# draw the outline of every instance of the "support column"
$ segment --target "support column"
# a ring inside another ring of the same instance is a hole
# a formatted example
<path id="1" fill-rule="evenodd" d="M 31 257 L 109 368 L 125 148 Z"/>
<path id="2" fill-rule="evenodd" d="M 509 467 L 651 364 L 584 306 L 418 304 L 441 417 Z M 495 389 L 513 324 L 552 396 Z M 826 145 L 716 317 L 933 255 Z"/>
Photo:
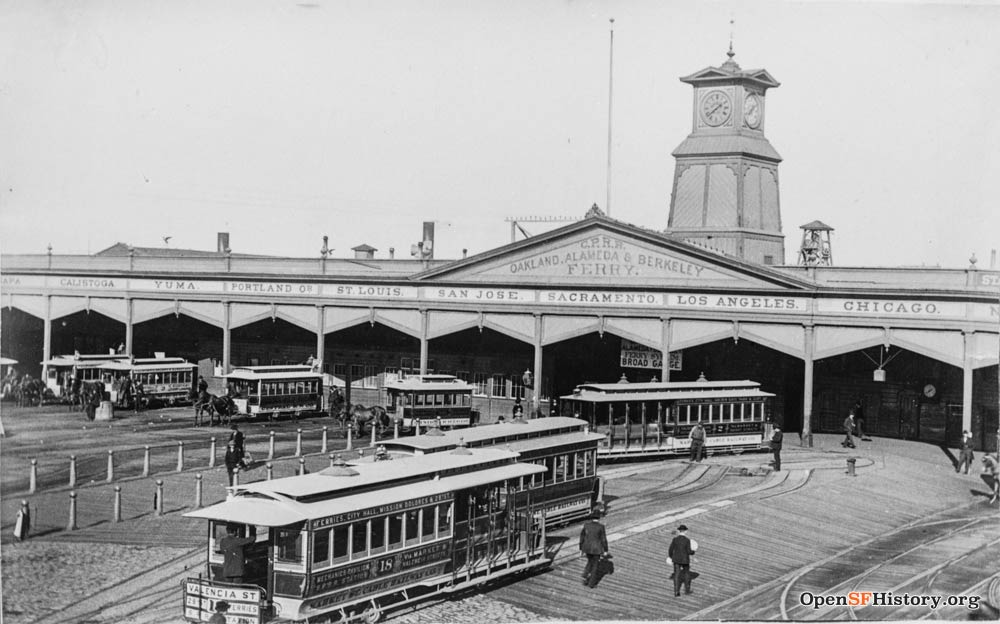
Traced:
<path id="1" fill-rule="evenodd" d="M 661 355 L 662 359 L 661 368 L 661 381 L 666 382 L 670 382 L 670 349 L 672 324 L 670 318 L 661 318 Z"/>
<path id="2" fill-rule="evenodd" d="M 325 360 L 325 309 L 323 305 L 317 305 L 317 323 L 316 352 L 315 357 L 318 362 L 319 368 L 318 372 L 323 373 L 322 367 Z"/>
<path id="3" fill-rule="evenodd" d="M 133 322 L 133 308 L 134 310 L 133 300 L 131 297 L 127 297 L 125 301 L 126 306 L 125 313 L 126 317 L 125 326 L 125 354 L 129 355 L 133 354 L 134 331 Z"/>
<path id="4" fill-rule="evenodd" d="M 973 381 L 972 355 L 973 349 L 974 332 L 970 331 L 963 331 L 963 380 L 962 413 L 962 427 L 963 431 L 973 432 L 972 423 Z"/>
<path id="5" fill-rule="evenodd" d="M 535 417 L 539 414 L 540 404 L 540 397 L 543 378 L 543 349 L 542 342 L 543 322 L 541 314 L 535 314 L 534 344 L 534 355 L 533 366 L 534 370 L 532 408 L 531 417 Z"/>
<path id="6" fill-rule="evenodd" d="M 425 309 L 420 309 L 421 319 L 420 354 L 420 374 L 423 375 L 427 374 L 429 343 L 428 335 L 429 329 L 429 311 Z"/>
<path id="7" fill-rule="evenodd" d="M 802 446 L 813 447 L 811 420 L 813 404 L 813 391 L 814 377 L 813 357 L 815 346 L 814 325 L 804 325 L 804 368 L 803 401 L 802 442 Z"/>
<path id="8" fill-rule="evenodd" d="M 47 362 L 51 357 L 51 352 L 52 348 L 51 341 L 52 326 L 51 311 L 51 295 L 45 295 L 43 329 L 43 348 L 42 361 Z M 47 374 L 48 365 L 43 363 L 42 376 L 42 380 L 47 382 L 48 377 Z"/>
<path id="9" fill-rule="evenodd" d="M 222 329 L 223 335 L 223 343 L 222 366 L 224 375 L 231 372 L 231 331 L 230 327 L 231 319 L 231 302 L 226 301 L 222 302 L 223 308 L 223 325 Z"/>

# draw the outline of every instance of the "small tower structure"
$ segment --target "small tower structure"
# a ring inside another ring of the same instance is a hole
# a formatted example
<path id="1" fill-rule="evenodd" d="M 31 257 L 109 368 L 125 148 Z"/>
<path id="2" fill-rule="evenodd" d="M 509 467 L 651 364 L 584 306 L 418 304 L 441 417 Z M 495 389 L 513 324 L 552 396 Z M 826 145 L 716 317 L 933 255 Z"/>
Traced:
<path id="1" fill-rule="evenodd" d="M 809 266 L 833 266 L 830 233 L 835 229 L 817 220 L 801 226 L 803 234 L 798 260 L 798 265 Z"/>

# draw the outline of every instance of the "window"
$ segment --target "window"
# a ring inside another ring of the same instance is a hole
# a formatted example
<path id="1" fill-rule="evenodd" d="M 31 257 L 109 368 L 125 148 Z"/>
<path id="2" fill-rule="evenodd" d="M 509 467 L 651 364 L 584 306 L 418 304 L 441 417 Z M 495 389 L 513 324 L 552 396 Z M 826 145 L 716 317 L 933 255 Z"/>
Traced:
<path id="1" fill-rule="evenodd" d="M 507 391 L 508 385 L 508 381 L 504 375 L 493 375 L 491 381 L 490 396 L 502 398 L 509 396 Z"/>
<path id="2" fill-rule="evenodd" d="M 476 372 L 474 379 L 474 388 L 473 393 L 477 396 L 487 396 L 488 374 Z"/>
<path id="3" fill-rule="evenodd" d="M 403 540 L 403 514 L 397 514 L 389 516 L 388 521 L 389 528 L 388 530 L 389 542 L 388 546 L 390 549 L 402 547 Z"/>
<path id="4" fill-rule="evenodd" d="M 434 507 L 428 507 L 421 510 L 421 541 L 427 541 L 433 539 L 435 535 L 435 518 L 436 516 Z"/>
<path id="5" fill-rule="evenodd" d="M 437 533 L 438 537 L 451 536 L 451 527 L 452 507 L 451 503 L 437 505 Z"/>
<path id="6" fill-rule="evenodd" d="M 410 545 L 419 542 L 420 533 L 419 510 L 411 510 L 405 513 L 406 518 L 405 533 L 405 544 Z"/>
<path id="7" fill-rule="evenodd" d="M 561 455 L 556 457 L 556 470 L 554 478 L 557 481 L 565 481 L 567 478 L 567 456 Z"/>
<path id="8" fill-rule="evenodd" d="M 367 556 L 368 533 L 367 526 L 367 521 L 360 521 L 351 524 L 351 555 L 352 559 Z"/>
<path id="9" fill-rule="evenodd" d="M 279 561 L 301 563 L 302 557 L 301 546 L 302 542 L 301 533 L 296 530 L 278 530 L 276 534 L 275 549 L 275 558 Z"/>
<path id="10" fill-rule="evenodd" d="M 332 530 L 321 530 L 314 533 L 313 544 L 313 564 L 323 564 L 328 562 L 330 558 L 330 541 Z"/>
<path id="11" fill-rule="evenodd" d="M 347 560 L 348 555 L 348 526 L 338 526 L 333 531 L 333 561 L 335 562 Z"/>
<path id="12" fill-rule="evenodd" d="M 386 548 L 386 530 L 387 518 L 381 517 L 372 520 L 370 529 L 371 541 L 370 547 L 373 554 L 383 552 Z"/>

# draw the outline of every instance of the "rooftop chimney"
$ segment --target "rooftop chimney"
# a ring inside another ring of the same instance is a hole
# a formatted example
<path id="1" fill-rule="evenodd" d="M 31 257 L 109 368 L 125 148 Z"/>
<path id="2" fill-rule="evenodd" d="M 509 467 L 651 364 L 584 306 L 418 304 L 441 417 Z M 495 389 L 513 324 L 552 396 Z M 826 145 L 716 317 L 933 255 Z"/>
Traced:
<path id="1" fill-rule="evenodd" d="M 394 259 L 394 254 L 395 250 L 394 247 L 390 247 L 389 250 L 389 260 Z"/>
<path id="2" fill-rule="evenodd" d="M 366 244 L 362 244 L 351 249 L 355 252 L 355 259 L 374 259 L 374 253 L 377 249 Z"/>
<path id="3" fill-rule="evenodd" d="M 217 235 L 217 251 L 220 253 L 225 253 L 229 248 L 229 232 L 219 232 Z"/>

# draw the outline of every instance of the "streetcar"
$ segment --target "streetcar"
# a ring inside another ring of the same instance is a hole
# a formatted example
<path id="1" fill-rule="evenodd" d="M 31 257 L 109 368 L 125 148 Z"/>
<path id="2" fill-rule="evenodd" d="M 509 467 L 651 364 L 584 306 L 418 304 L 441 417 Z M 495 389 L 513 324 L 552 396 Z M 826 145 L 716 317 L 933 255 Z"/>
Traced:
<path id="1" fill-rule="evenodd" d="M 598 458 L 683 454 L 690 451 L 689 432 L 700 421 L 706 431 L 706 453 L 729 452 L 737 453 L 764 448 L 771 432 L 771 400 L 774 395 L 762 390 L 759 383 L 750 380 L 706 381 L 702 376 L 698 381 L 688 382 L 608 383 L 588 383 L 577 386 L 571 394 L 560 397 L 561 409 L 587 421 L 594 431 L 606 435 L 598 450 Z"/>
<path id="2" fill-rule="evenodd" d="M 184 514 L 207 521 L 206 563 L 201 575 L 183 580 L 183 615 L 187 621 L 204 622 L 222 599 L 230 603 L 229 620 L 249 624 L 272 622 L 378 621 L 383 613 L 435 596 L 463 590 L 486 582 L 551 565 L 552 555 L 546 548 L 545 515 L 535 512 L 530 497 L 518 496 L 526 480 L 545 471 L 543 467 L 517 461 L 517 453 L 496 448 L 461 448 L 449 452 L 389 461 L 339 462 L 315 473 L 233 486 L 225 502 Z M 241 538 L 254 540 L 244 547 L 245 573 L 241 583 L 227 583 L 220 578 L 226 560 L 219 543 L 231 528 Z"/>
<path id="3" fill-rule="evenodd" d="M 112 402 L 119 403 L 140 400 L 144 405 L 159 404 L 173 405 L 192 401 L 197 388 L 198 366 L 179 357 L 138 358 L 130 357 L 124 360 L 107 362 L 99 366 L 106 393 Z M 137 390 L 140 383 L 142 390 L 141 396 Z"/>
<path id="4" fill-rule="evenodd" d="M 323 375 L 315 371 L 311 365 L 274 365 L 237 367 L 225 377 L 230 395 L 239 412 L 249 417 L 267 415 L 270 420 L 282 414 L 291 414 L 297 417 L 305 413 L 321 412 L 323 407 Z"/>
<path id="5" fill-rule="evenodd" d="M 435 428 L 422 435 L 402 437 L 381 442 L 381 448 L 391 456 L 420 456 L 452 450 L 464 444 L 471 448 L 500 448 L 520 453 L 520 461 L 544 466 L 545 471 L 527 480 L 524 493 L 530 492 L 536 507 L 544 512 L 549 525 L 561 524 L 588 517 L 592 509 L 603 505 L 600 479 L 597 475 L 597 452 L 599 442 L 606 437 L 602 434 L 590 432 L 587 421 L 565 417 L 544 417 L 528 420 L 521 418 L 508 422 L 484 425 L 470 429 L 445 432 Z"/>
<path id="6" fill-rule="evenodd" d="M 46 386 L 56 397 L 68 398 L 72 392 L 74 385 L 102 381 L 102 375 L 101 366 L 108 363 L 128 360 L 129 356 L 112 352 L 103 354 L 79 354 L 54 356 L 41 362 L 45 370 L 45 380 Z"/>
<path id="7" fill-rule="evenodd" d="M 471 404 L 472 400 L 473 386 L 455 376 L 443 374 L 426 374 L 424 375 L 409 375 L 402 379 L 385 383 L 387 402 L 386 411 L 392 419 L 401 419 L 402 427 L 411 428 L 436 426 L 443 427 L 467 427 L 476 424 Z"/>

